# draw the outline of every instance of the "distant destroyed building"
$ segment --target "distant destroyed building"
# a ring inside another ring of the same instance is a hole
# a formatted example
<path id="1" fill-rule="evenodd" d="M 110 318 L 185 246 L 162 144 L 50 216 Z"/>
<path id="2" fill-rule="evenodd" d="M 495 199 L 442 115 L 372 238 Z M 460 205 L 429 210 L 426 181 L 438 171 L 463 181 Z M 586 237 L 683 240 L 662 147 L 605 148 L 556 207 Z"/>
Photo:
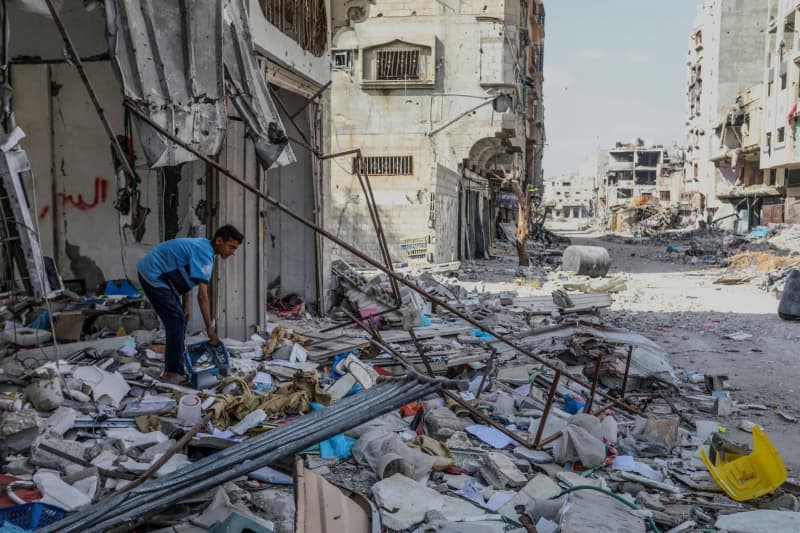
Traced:
<path id="1" fill-rule="evenodd" d="M 551 209 L 553 216 L 568 219 L 580 219 L 589 218 L 595 216 L 596 201 L 595 197 L 596 189 L 596 176 L 575 173 L 545 179 L 545 188 L 543 198 L 544 207 Z"/>
<path id="2" fill-rule="evenodd" d="M 615 147 L 603 152 L 608 154 L 604 172 L 600 196 L 602 204 L 605 208 L 629 204 L 633 198 L 653 196 L 663 205 L 677 204 L 681 198 L 679 194 L 684 154 L 682 148 L 675 146 L 667 148 L 660 146 L 646 147 L 643 140 L 638 139 L 634 142 L 626 144 L 618 142 Z"/>

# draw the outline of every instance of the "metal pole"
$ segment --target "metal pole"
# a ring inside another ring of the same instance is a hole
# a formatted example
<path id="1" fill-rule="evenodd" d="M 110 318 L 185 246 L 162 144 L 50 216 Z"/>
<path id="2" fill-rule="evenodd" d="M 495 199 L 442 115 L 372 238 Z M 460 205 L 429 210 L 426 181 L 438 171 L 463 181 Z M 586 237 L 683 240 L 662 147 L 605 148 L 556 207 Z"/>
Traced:
<path id="1" fill-rule="evenodd" d="M 551 386 L 549 390 L 543 413 L 538 426 L 536 435 L 533 446 L 535 449 L 539 449 L 545 427 L 555 396 L 561 376 L 561 372 L 557 371 L 554 376 Z"/>
<path id="2" fill-rule="evenodd" d="M 156 123 L 138 109 L 130 102 L 125 102 L 127 107 L 155 130 L 213 167 L 250 192 L 262 198 L 268 203 L 302 224 L 312 229 L 343 248 L 370 265 L 380 270 L 415 292 L 470 324 L 485 331 L 510 347 L 538 362 L 547 368 L 555 372 L 561 370 L 551 362 L 537 355 L 513 341 L 508 337 L 498 333 L 488 326 L 472 318 L 441 299 L 429 293 L 415 283 L 387 268 L 378 261 L 340 239 L 328 231 L 282 204 L 270 196 L 255 188 L 239 178 L 225 167 L 176 137 Z M 598 394 L 624 409 L 635 414 L 642 412 L 601 391 Z M 583 378 L 570 373 L 562 372 L 563 376 L 585 387 L 590 386 Z"/>
<path id="3" fill-rule="evenodd" d="M 137 181 L 138 179 L 131 166 L 127 155 L 119 143 L 115 133 L 108 120 L 91 83 L 86 73 L 79 55 L 54 5 L 52 0 L 45 0 L 52 17 L 64 41 L 65 46 L 84 85 L 89 95 L 90 99 L 111 142 L 112 147 L 124 170 L 131 180 Z"/>
<path id="4" fill-rule="evenodd" d="M 601 350 L 596 360 L 596 367 L 594 372 L 593 379 L 590 391 L 589 397 L 586 404 L 584 411 L 586 413 L 590 413 L 599 379 L 601 369 L 601 365 L 603 360 L 604 350 Z"/>
<path id="5" fill-rule="evenodd" d="M 633 345 L 630 345 L 628 351 L 625 370 L 623 379 L 621 396 L 624 401 L 626 395 L 629 376 L 629 372 L 631 364 L 633 351 Z"/>

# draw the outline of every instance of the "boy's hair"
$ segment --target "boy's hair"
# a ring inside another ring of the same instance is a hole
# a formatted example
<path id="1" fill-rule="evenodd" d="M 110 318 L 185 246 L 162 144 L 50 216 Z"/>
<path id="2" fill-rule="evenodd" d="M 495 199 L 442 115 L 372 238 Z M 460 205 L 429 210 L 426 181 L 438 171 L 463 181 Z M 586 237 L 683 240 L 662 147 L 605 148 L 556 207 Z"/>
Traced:
<path id="1" fill-rule="evenodd" d="M 222 241 L 235 240 L 240 244 L 244 241 L 244 235 L 237 229 L 232 225 L 224 225 L 216 230 L 212 239 L 212 242 L 221 237 Z"/>

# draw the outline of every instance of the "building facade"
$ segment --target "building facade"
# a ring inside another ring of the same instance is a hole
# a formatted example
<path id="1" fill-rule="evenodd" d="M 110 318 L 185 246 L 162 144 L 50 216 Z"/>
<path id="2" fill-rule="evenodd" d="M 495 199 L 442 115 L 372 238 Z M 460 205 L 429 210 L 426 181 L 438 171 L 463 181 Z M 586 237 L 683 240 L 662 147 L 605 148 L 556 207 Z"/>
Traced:
<path id="1" fill-rule="evenodd" d="M 349 0 L 333 12 L 332 149 L 341 153 L 360 148 L 392 258 L 401 262 L 441 263 L 487 255 L 493 234 L 496 193 L 512 175 L 527 183 L 531 192 L 541 185 L 541 161 L 544 138 L 542 87 L 544 9 L 541 0 L 494 0 L 450 4 L 422 0 Z M 377 258 L 379 251 L 366 202 L 366 196 L 357 178 L 354 155 L 335 161 L 331 168 L 331 198 L 325 209 L 326 224 L 334 233 Z"/>
<path id="2" fill-rule="evenodd" d="M 596 210 L 596 177 L 591 174 L 585 174 L 575 173 L 545 179 L 543 205 L 551 210 L 554 217 L 568 219 L 583 219 L 595 216 Z"/>
<path id="3" fill-rule="evenodd" d="M 783 0 L 771 0 L 767 2 L 768 11 L 764 19 L 767 26 L 763 64 L 763 123 L 760 141 L 760 167 L 764 171 L 760 184 L 763 189 L 760 203 L 765 206 L 753 218 L 763 222 L 800 222 L 800 132 L 798 128 L 798 107 L 800 47 L 797 28 L 800 2 Z"/>
<path id="4" fill-rule="evenodd" d="M 698 196 L 697 204 L 712 211 L 720 206 L 720 202 L 716 197 L 716 185 L 721 179 L 712 158 L 716 122 L 721 112 L 731 106 L 741 92 L 760 82 L 764 74 L 762 51 L 767 18 L 768 0 L 739 0 L 735 2 L 724 0 L 704 0 L 698 11 L 688 42 L 687 120 L 686 125 L 686 169 L 682 193 L 685 197 Z"/>
<path id="5" fill-rule="evenodd" d="M 16 125 L 26 134 L 19 146 L 26 151 L 30 169 L 24 173 L 31 217 L 38 222 L 42 250 L 54 259 L 62 278 L 93 293 L 107 281 L 124 278 L 136 280 L 136 262 L 160 241 L 181 236 L 209 236 L 218 225 L 233 224 L 247 237 L 238 254 L 215 267 L 212 301 L 220 335 L 245 338 L 264 323 L 269 297 L 297 294 L 312 306 L 323 308 L 327 249 L 312 232 L 269 208 L 266 203 L 194 157 L 163 143 L 166 161 L 150 162 L 152 147 L 139 141 L 154 138 L 123 107 L 124 98 L 140 102 L 147 110 L 172 109 L 175 117 L 187 112 L 188 120 L 175 119 L 174 127 L 181 139 L 197 145 L 252 186 L 267 192 L 312 220 L 322 221 L 323 199 L 329 195 L 326 167 L 305 146 L 324 153 L 329 141 L 330 104 L 328 95 L 308 101 L 330 81 L 330 4 L 327 0 L 271 2 L 252 0 L 221 0 L 195 4 L 187 14 L 170 2 L 153 18 L 150 10 L 136 7 L 128 19 L 68 1 L 59 11 L 114 132 L 125 137 L 139 181 L 127 181 L 110 153 L 110 142 L 74 66 L 65 60 L 64 44 L 46 9 L 32 9 L 30 3 L 8 3 L 4 19 L 10 21 L 4 69 L 15 91 L 3 126 Z M 301 140 L 288 145 L 277 161 L 263 165 L 248 118 Z M 249 69 L 236 93 L 223 92 L 226 68 L 234 76 L 236 68 Z M 133 88 L 115 74 L 130 62 L 139 65 L 140 84 Z M 245 97 L 259 103 L 249 118 L 236 105 Z M 158 68 L 170 69 L 170 84 L 159 84 Z M 128 36 L 151 41 L 145 46 L 126 47 Z M 106 2 L 120 13 L 137 2 Z M 195 309 L 190 330 L 201 329 L 200 313 Z M 205 84 L 210 89 L 200 98 L 186 98 Z M 110 44 L 108 29 L 126 37 Z M 221 33 L 237 23 L 235 40 Z M 151 48 L 162 54 L 157 63 L 148 53 Z M 133 32 L 137 24 L 146 25 L 149 31 Z M 239 46 L 220 50 L 220 41 Z M 217 140 L 203 145 L 204 136 Z M 203 121 L 214 127 L 195 127 Z"/>

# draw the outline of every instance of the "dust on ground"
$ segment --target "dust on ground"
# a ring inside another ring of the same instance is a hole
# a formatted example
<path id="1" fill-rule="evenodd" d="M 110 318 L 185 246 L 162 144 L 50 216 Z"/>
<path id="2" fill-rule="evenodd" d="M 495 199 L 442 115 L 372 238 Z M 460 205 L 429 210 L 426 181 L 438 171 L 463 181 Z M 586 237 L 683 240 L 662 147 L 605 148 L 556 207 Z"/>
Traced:
<path id="1" fill-rule="evenodd" d="M 614 303 L 611 309 L 603 312 L 602 317 L 610 323 L 642 333 L 662 345 L 678 373 L 687 370 L 710 374 L 726 374 L 730 377 L 731 394 L 736 402 L 753 406 L 723 420 L 730 437 L 746 443 L 751 437 L 737 428 L 743 419 L 761 425 L 779 449 L 787 465 L 796 473 L 800 464 L 800 424 L 787 422 L 777 414 L 780 410 L 800 419 L 800 323 L 784 321 L 777 316 L 777 297 L 751 285 L 716 285 L 712 283 L 723 272 L 720 267 L 688 264 L 670 260 L 663 244 L 630 244 L 587 230 L 553 227 L 554 231 L 572 240 L 572 244 L 602 246 L 608 249 L 613 261 L 609 275 L 622 274 L 627 278 L 626 290 L 613 295 Z M 520 280 L 515 252 L 511 247 L 493 250 L 498 256 L 490 260 L 470 262 L 464 270 L 459 283 L 466 288 L 493 292 L 512 290 L 521 295 L 547 295 L 571 277 L 556 270 L 542 276 L 542 285 Z M 742 332 L 753 336 L 744 340 L 732 340 L 724 336 Z M 704 420 L 704 413 L 688 413 L 695 419 Z M 719 418 L 707 414 L 708 419 Z"/>

